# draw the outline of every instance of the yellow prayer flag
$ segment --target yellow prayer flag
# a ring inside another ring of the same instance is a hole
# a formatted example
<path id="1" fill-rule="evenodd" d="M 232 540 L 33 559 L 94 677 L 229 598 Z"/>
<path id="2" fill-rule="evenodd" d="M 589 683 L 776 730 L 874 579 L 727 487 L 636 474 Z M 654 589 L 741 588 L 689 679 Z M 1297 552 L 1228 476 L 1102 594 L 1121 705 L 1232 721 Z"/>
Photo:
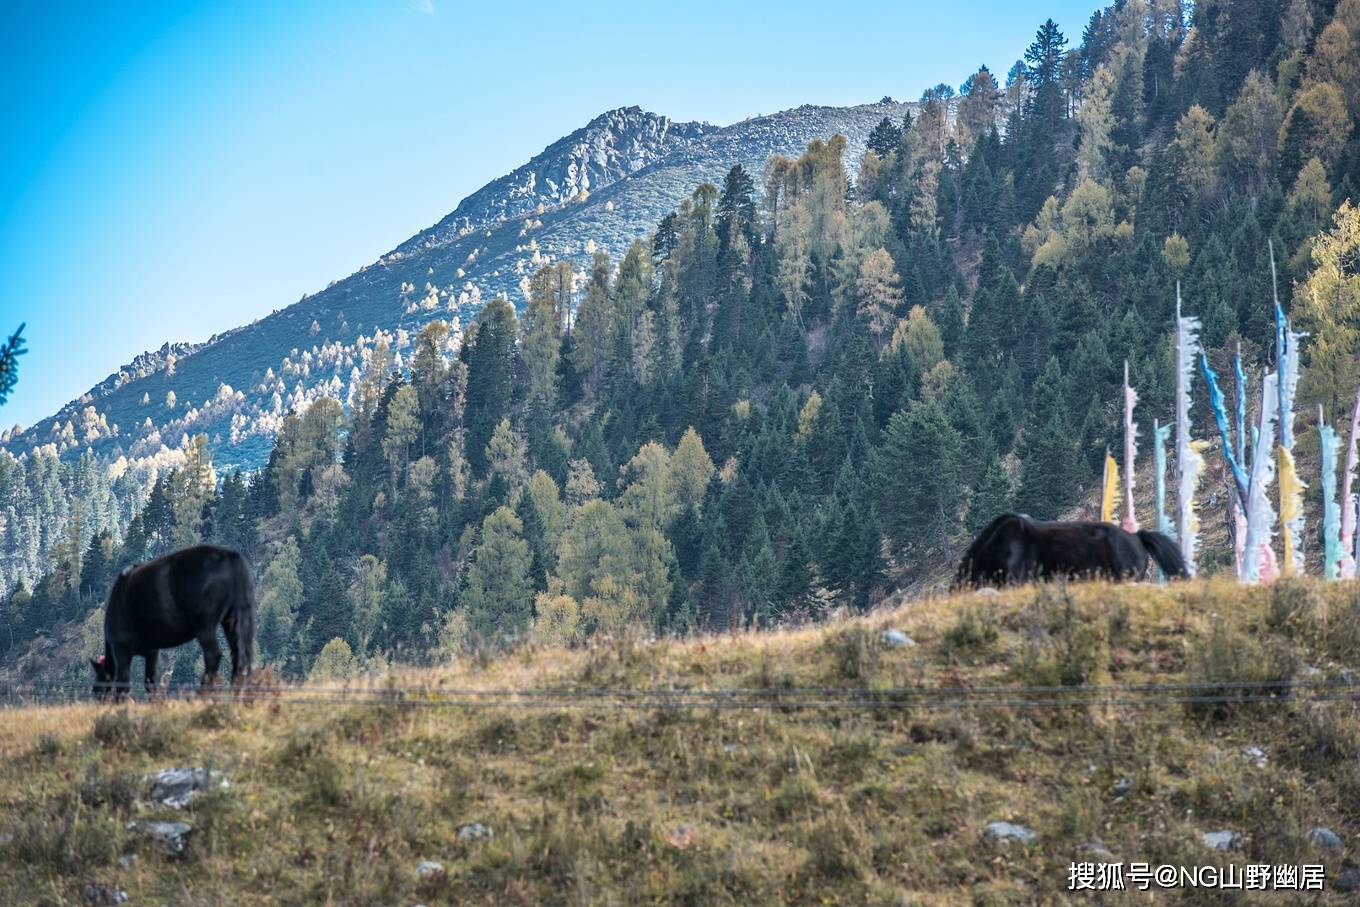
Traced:
<path id="1" fill-rule="evenodd" d="M 1119 492 L 1119 473 L 1117 463 L 1107 449 L 1105 461 L 1103 491 L 1100 518 L 1102 522 L 1113 523 L 1115 502 Z"/>

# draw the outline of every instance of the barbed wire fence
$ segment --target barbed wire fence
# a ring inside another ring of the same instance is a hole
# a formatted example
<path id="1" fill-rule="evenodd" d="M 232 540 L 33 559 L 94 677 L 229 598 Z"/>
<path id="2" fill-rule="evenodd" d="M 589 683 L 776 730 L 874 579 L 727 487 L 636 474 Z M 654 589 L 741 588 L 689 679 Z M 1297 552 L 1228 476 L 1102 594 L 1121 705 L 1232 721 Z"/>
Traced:
<path id="1" fill-rule="evenodd" d="M 719 710 L 920 711 L 996 709 L 1019 710 L 1186 705 L 1289 704 L 1317 702 L 1360 702 L 1360 676 L 1329 679 L 1221 681 L 1055 686 L 1000 685 L 967 687 L 776 687 L 764 688 L 604 687 L 484 688 L 390 685 L 380 681 L 342 685 L 250 685 L 204 689 L 196 684 L 163 685 L 150 694 L 136 683 L 122 691 L 127 698 L 140 702 L 176 701 L 227 702 L 338 706 L 365 705 L 416 708 L 493 708 L 632 710 Z M 0 709 L 113 701 L 114 696 L 97 697 L 91 682 L 0 684 Z"/>

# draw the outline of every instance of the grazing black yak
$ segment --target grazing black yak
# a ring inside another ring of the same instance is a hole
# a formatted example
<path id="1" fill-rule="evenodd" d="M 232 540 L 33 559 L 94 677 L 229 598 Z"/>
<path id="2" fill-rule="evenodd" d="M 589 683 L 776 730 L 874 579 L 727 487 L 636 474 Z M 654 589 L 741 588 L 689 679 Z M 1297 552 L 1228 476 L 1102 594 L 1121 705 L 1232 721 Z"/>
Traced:
<path id="1" fill-rule="evenodd" d="M 222 626 L 231 649 L 233 684 L 249 675 L 254 633 L 255 596 L 249 567 L 240 552 L 208 544 L 181 549 L 145 564 L 128 567 L 117 578 L 107 600 L 104 623 L 105 642 L 104 655 L 91 661 L 95 676 L 95 695 L 101 698 L 112 691 L 120 698 L 128 692 L 131 661 L 137 654 L 145 658 L 145 680 L 149 693 L 155 688 L 158 652 L 196 639 L 202 647 L 205 667 L 203 685 L 214 685 L 221 656 L 216 629 Z"/>
<path id="2" fill-rule="evenodd" d="M 1148 570 L 1149 555 L 1169 577 L 1189 577 L 1176 544 L 1164 534 L 1144 529 L 1132 534 L 1113 524 L 1098 522 L 1045 522 L 1010 513 L 1001 515 L 981 531 L 964 554 L 954 580 L 954 588 L 1019 583 L 1036 580 L 1102 578 L 1116 580 L 1144 578 Z"/>

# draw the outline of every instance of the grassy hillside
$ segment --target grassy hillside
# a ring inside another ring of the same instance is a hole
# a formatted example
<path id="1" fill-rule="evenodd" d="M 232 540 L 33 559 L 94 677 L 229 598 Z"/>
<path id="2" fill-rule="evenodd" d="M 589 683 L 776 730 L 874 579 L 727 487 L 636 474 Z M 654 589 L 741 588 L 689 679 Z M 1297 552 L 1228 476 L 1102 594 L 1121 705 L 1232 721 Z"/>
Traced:
<path id="1" fill-rule="evenodd" d="M 89 882 L 122 888 L 135 904 L 576 904 L 617 903 L 994 904 L 1066 902 L 1069 863 L 1097 838 L 1118 860 L 1181 863 L 1326 863 L 1328 888 L 1338 883 L 1360 835 L 1360 726 L 1354 701 L 1309 701 L 1360 659 L 1360 595 L 1355 585 L 1285 582 L 1266 589 L 1223 584 L 1026 589 L 927 600 L 824 626 L 694 641 L 607 641 L 583 650 L 532 649 L 430 673 L 396 675 L 385 683 L 428 690 L 407 706 L 203 702 L 104 708 L 81 704 L 6 712 L 0 737 L 0 903 L 71 903 Z M 453 690 L 673 689 L 824 690 L 793 699 L 833 702 L 839 690 L 919 686 L 955 690 L 943 698 L 974 704 L 924 706 L 887 692 L 856 707 L 620 708 L 616 697 L 566 704 L 432 705 Z M 1168 695 L 1122 690 L 1142 683 L 1194 683 L 1196 697 L 1270 700 L 1038 706 L 1057 692 L 985 694 L 980 687 L 1104 685 L 1111 699 Z M 146 774 L 175 765 L 220 768 L 231 782 L 178 811 L 146 802 Z M 186 821 L 195 828 L 183 859 L 162 857 L 130 821 Z M 983 827 L 997 819 L 1026 825 L 1039 836 L 1031 846 L 985 844 Z M 1212 830 L 1240 833 L 1241 851 L 1215 853 L 1200 838 Z M 1321 851 L 1308 838 L 1315 825 L 1335 830 L 1345 849 Z M 1277 699 L 1261 684 L 1291 679 L 1293 694 Z M 1290 896 L 1269 892 L 1237 903 L 1288 903 Z M 445 870 L 422 881 L 416 867 L 428 859 Z M 491 829 L 487 840 L 458 833 L 473 822 Z M 914 644 L 888 645 L 888 628 L 904 631 Z"/>

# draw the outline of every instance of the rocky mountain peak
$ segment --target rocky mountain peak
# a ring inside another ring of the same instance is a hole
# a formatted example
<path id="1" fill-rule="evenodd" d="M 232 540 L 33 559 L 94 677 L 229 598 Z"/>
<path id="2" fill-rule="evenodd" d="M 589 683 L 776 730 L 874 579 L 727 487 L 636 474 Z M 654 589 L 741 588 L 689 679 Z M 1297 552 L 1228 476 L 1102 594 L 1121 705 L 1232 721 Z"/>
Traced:
<path id="1" fill-rule="evenodd" d="M 645 167 L 717 128 L 707 124 L 689 122 L 679 123 L 635 105 L 605 111 L 579 129 L 553 143 L 526 164 L 493 181 L 462 201 L 450 215 L 402 245 L 397 251 L 404 253 L 441 245 L 503 221 L 533 215 L 584 198 Z"/>

